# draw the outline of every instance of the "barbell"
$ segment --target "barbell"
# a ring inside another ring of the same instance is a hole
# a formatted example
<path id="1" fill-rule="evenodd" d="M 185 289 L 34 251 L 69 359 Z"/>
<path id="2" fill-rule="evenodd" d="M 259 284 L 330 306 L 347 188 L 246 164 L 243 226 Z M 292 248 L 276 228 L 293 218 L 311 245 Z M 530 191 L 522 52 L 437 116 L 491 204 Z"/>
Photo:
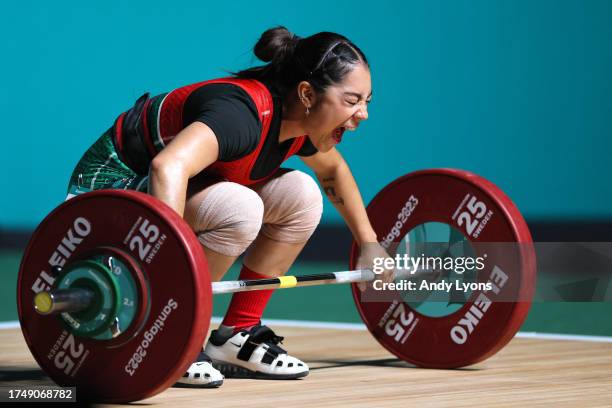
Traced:
<path id="1" fill-rule="evenodd" d="M 212 295 L 239 291 L 352 282 L 352 294 L 362 320 L 379 343 L 402 360 L 422 367 L 451 368 L 474 364 L 491 356 L 509 342 L 526 318 L 535 287 L 536 267 L 530 231 L 517 208 L 498 187 L 471 172 L 449 169 L 433 169 L 406 174 L 383 188 L 367 207 L 368 216 L 380 240 L 391 255 L 407 254 L 425 259 L 432 253 L 425 244 L 435 239 L 439 255 L 451 260 L 470 255 L 482 260 L 482 267 L 460 274 L 429 267 L 396 270 L 396 283 L 420 281 L 450 287 L 453 281 L 470 291 L 443 291 L 442 301 L 431 294 L 435 290 L 378 290 L 372 284 L 362 293 L 354 283 L 377 281 L 377 275 L 370 269 L 355 269 L 360 249 L 353 241 L 348 271 L 257 280 L 210 282 L 206 257 L 194 233 L 179 215 L 163 203 L 146 194 L 121 190 L 101 190 L 74 197 L 53 210 L 37 227 L 23 255 L 18 278 L 18 312 L 24 338 L 37 363 L 60 386 L 76 386 L 79 394 L 98 402 L 129 402 L 153 396 L 175 383 L 195 359 L 207 335 L 212 311 Z M 440 240 L 440 226 L 448 229 Z"/>

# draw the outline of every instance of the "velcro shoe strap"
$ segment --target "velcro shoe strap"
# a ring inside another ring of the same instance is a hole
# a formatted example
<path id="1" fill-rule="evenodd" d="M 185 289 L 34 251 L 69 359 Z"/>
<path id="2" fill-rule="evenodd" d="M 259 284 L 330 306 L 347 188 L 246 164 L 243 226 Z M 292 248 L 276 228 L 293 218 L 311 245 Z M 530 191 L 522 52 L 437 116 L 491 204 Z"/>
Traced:
<path id="1" fill-rule="evenodd" d="M 243 345 L 239 351 L 237 355 L 237 358 L 244 361 L 248 361 L 255 350 L 255 349 L 260 345 L 247 340 Z"/>
<path id="2" fill-rule="evenodd" d="M 280 354 L 286 354 L 286 351 L 277 345 L 280 342 L 285 338 L 276 335 L 268 326 L 254 326 L 249 332 L 249 337 L 240 350 L 237 355 L 237 358 L 244 361 L 248 361 L 257 347 L 261 344 L 265 344 L 266 348 L 265 353 L 261 362 L 269 364 Z"/>

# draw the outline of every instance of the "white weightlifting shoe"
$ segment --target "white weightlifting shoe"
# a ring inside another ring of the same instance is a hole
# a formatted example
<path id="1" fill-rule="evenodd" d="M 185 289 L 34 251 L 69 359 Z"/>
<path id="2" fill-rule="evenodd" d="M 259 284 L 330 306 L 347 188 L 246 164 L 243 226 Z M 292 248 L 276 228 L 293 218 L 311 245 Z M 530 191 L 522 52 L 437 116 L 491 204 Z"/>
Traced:
<path id="1" fill-rule="evenodd" d="M 309 371 L 308 365 L 296 358 L 288 355 L 286 351 L 277 345 L 284 339 L 265 326 L 257 325 L 248 330 L 242 330 L 235 334 L 231 335 L 231 328 L 223 327 L 213 331 L 205 348 L 205 352 L 209 355 L 213 362 L 214 367 L 218 368 L 226 377 L 232 378 L 292 379 L 296 379 L 308 375 Z"/>
<path id="2" fill-rule="evenodd" d="M 179 387 L 213 388 L 220 387 L 223 383 L 224 376 L 216 369 L 212 366 L 210 357 L 203 352 L 200 352 L 195 362 L 191 364 L 191 365 L 185 374 L 179 379 L 175 385 Z"/>

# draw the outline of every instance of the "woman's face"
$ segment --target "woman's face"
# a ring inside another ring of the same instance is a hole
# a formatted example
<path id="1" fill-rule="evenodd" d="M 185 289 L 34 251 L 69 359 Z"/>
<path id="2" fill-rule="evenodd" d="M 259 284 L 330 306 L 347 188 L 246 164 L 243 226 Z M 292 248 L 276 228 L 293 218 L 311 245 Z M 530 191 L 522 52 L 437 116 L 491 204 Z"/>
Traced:
<path id="1" fill-rule="evenodd" d="M 328 87 L 322 94 L 318 94 L 306 120 L 309 138 L 318 151 L 327 152 L 342 140 L 343 135 L 346 130 L 355 130 L 359 125 L 361 121 L 368 118 L 367 106 L 371 99 L 372 92 L 371 85 L 371 78 L 369 68 L 363 64 L 359 64 L 347 75 L 342 82 Z"/>

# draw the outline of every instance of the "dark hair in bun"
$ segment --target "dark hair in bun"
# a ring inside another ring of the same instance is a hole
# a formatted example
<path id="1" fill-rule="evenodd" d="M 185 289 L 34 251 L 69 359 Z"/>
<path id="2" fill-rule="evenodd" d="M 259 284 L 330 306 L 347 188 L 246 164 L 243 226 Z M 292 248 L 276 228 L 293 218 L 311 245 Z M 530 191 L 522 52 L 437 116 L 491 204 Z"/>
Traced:
<path id="1" fill-rule="evenodd" d="M 361 63 L 369 67 L 366 57 L 360 49 L 344 36 L 330 32 L 321 32 L 305 38 L 301 38 L 291 33 L 285 27 L 279 26 L 265 31 L 258 40 L 254 48 L 255 57 L 268 64 L 251 68 L 239 72 L 235 75 L 240 78 L 256 79 L 274 87 L 283 97 L 301 81 L 308 81 L 317 91 L 322 92 L 330 85 L 341 82 L 348 73 Z"/>
<path id="2" fill-rule="evenodd" d="M 268 30 L 263 33 L 254 47 L 254 55 L 260 60 L 267 63 L 275 60 L 279 62 L 292 55 L 299 40 L 299 38 L 291 33 L 284 27 L 277 27 Z"/>

